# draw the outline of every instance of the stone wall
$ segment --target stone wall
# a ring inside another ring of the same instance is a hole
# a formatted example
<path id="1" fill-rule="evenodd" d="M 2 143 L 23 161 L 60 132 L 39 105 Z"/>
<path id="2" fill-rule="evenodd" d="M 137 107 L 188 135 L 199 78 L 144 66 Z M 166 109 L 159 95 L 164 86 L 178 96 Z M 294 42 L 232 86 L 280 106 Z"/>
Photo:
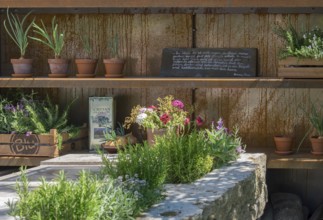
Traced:
<path id="1" fill-rule="evenodd" d="M 266 156 L 263 154 L 243 154 L 237 161 L 227 166 L 220 169 L 216 169 L 199 180 L 191 184 L 180 184 L 176 185 L 170 184 L 166 186 L 166 199 L 155 205 L 147 212 L 142 214 L 138 219 L 144 220 L 151 219 L 205 219 L 228 220 L 250 220 L 257 219 L 262 216 L 267 200 L 266 171 Z"/>

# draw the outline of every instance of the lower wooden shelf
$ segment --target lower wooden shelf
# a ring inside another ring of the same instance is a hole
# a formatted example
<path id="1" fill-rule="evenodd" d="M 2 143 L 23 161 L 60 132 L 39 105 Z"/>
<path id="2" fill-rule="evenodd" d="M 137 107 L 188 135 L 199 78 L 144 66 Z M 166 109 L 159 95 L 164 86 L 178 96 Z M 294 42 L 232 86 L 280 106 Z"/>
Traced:
<path id="1" fill-rule="evenodd" d="M 270 169 L 323 169 L 323 155 L 314 155 L 310 153 L 309 154 L 309 149 L 307 150 L 305 149 L 301 152 L 296 153 L 288 155 L 278 155 L 274 153 L 274 147 L 272 148 L 267 148 L 269 149 L 264 148 L 250 149 L 247 148 L 247 152 L 252 153 L 265 153 L 267 156 L 267 168 Z"/>

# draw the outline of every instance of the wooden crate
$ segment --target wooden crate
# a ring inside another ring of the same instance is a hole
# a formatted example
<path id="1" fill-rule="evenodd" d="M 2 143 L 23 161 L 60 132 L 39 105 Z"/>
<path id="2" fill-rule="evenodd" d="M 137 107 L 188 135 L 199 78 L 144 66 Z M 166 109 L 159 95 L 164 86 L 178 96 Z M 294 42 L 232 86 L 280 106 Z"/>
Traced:
<path id="1" fill-rule="evenodd" d="M 62 150 L 58 150 L 58 138 L 56 129 L 51 129 L 49 134 L 44 134 L 40 135 L 32 134 L 29 137 L 24 134 L 0 134 L 0 166 L 35 166 L 39 165 L 41 161 L 61 155 L 69 152 L 75 150 L 83 150 L 84 146 L 88 146 L 88 127 L 82 127 L 79 134 L 76 138 L 70 138 L 68 133 L 62 133 L 63 143 Z"/>
<path id="2" fill-rule="evenodd" d="M 299 59 L 295 57 L 289 57 L 287 58 L 279 61 L 278 64 L 278 77 L 287 78 L 323 78 L 323 60 L 307 59 Z"/>

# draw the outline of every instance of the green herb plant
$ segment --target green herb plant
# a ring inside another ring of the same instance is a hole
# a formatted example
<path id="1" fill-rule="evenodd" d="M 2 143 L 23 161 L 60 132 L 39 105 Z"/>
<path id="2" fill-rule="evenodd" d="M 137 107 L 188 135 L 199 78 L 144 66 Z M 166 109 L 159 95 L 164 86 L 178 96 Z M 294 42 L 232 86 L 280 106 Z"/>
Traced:
<path id="1" fill-rule="evenodd" d="M 111 58 L 117 58 L 119 57 L 118 53 L 119 45 L 119 39 L 118 35 L 116 35 L 112 38 L 112 42 L 111 40 L 108 45 L 110 50 L 110 54 Z"/>
<path id="2" fill-rule="evenodd" d="M 134 219 L 133 217 L 136 199 L 132 194 L 123 191 L 123 188 L 115 184 L 115 182 L 109 179 L 101 180 L 94 175 L 84 171 L 80 172 L 78 180 L 73 181 L 67 180 L 65 174 L 61 171 L 56 179 L 51 182 L 46 181 L 43 177 L 41 180 L 41 185 L 32 192 L 29 188 L 29 183 L 26 175 L 26 171 L 22 169 L 21 177 L 16 184 L 16 189 L 19 199 L 18 201 L 7 201 L 10 210 L 9 215 L 23 219 L 48 219 L 91 220 L 96 219 L 100 220 L 125 219 Z"/>
<path id="3" fill-rule="evenodd" d="M 298 33 L 293 25 L 289 21 L 287 25 L 282 26 L 277 24 L 274 28 L 274 33 L 279 37 L 283 39 L 285 43 L 285 48 L 281 49 L 279 53 L 279 58 L 282 59 L 292 56 L 293 57 L 304 58 L 323 59 L 323 31 L 317 27 L 307 32 Z"/>
<path id="4" fill-rule="evenodd" d="M 168 169 L 167 172 L 167 182 L 176 184 L 179 183 L 190 183 L 210 172 L 213 165 L 213 158 L 209 154 L 209 148 L 208 144 L 205 140 L 204 132 L 200 131 L 196 129 L 192 129 L 190 133 L 183 135 L 178 136 L 175 132 L 168 132 L 167 135 L 162 136 L 156 138 L 156 142 L 154 148 L 160 149 L 166 160 Z"/>
<path id="5" fill-rule="evenodd" d="M 26 21 L 31 12 L 27 13 L 21 20 L 17 15 L 15 15 L 9 12 L 9 7 L 7 10 L 7 19 L 3 22 L 5 29 L 10 37 L 18 47 L 20 51 L 20 59 L 23 59 L 25 55 L 26 51 L 27 48 L 29 44 L 28 39 L 28 33 L 34 22 L 35 18 L 28 24 L 26 26 Z"/>
<path id="6" fill-rule="evenodd" d="M 60 58 L 61 54 L 64 44 L 64 39 L 65 33 L 64 31 L 60 33 L 58 29 L 58 25 L 56 22 L 56 17 L 54 16 L 51 22 L 51 33 L 48 31 L 43 21 L 41 19 L 41 26 L 37 25 L 34 21 L 33 26 L 34 30 L 33 31 L 38 35 L 40 36 L 36 37 L 29 37 L 32 39 L 41 43 L 42 43 L 52 49 L 54 53 L 55 57 L 55 59 Z"/>

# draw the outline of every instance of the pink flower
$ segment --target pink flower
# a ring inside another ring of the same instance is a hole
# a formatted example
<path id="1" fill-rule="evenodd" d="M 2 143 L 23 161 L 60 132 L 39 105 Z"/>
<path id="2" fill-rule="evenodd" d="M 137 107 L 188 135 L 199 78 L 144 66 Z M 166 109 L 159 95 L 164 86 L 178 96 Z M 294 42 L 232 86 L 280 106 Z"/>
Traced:
<path id="1" fill-rule="evenodd" d="M 28 137 L 32 134 L 32 131 L 27 131 L 25 135 Z"/>
<path id="2" fill-rule="evenodd" d="M 165 113 L 164 114 L 160 116 L 160 119 L 163 123 L 164 124 L 166 125 L 170 120 L 171 119 L 169 115 Z"/>
<path id="3" fill-rule="evenodd" d="M 203 120 L 200 116 L 198 116 L 195 121 L 196 121 L 197 126 L 199 126 L 199 127 L 203 125 L 204 121 Z"/>
<path id="4" fill-rule="evenodd" d="M 158 108 L 156 106 L 152 105 L 147 108 L 155 110 Z"/>
<path id="5" fill-rule="evenodd" d="M 184 105 L 182 101 L 178 100 L 174 100 L 173 102 L 172 100 L 172 104 L 175 108 L 176 107 L 180 109 L 183 109 L 184 107 Z"/>
<path id="6" fill-rule="evenodd" d="M 184 123 L 184 125 L 188 125 L 190 122 L 190 118 L 185 118 Z"/>

